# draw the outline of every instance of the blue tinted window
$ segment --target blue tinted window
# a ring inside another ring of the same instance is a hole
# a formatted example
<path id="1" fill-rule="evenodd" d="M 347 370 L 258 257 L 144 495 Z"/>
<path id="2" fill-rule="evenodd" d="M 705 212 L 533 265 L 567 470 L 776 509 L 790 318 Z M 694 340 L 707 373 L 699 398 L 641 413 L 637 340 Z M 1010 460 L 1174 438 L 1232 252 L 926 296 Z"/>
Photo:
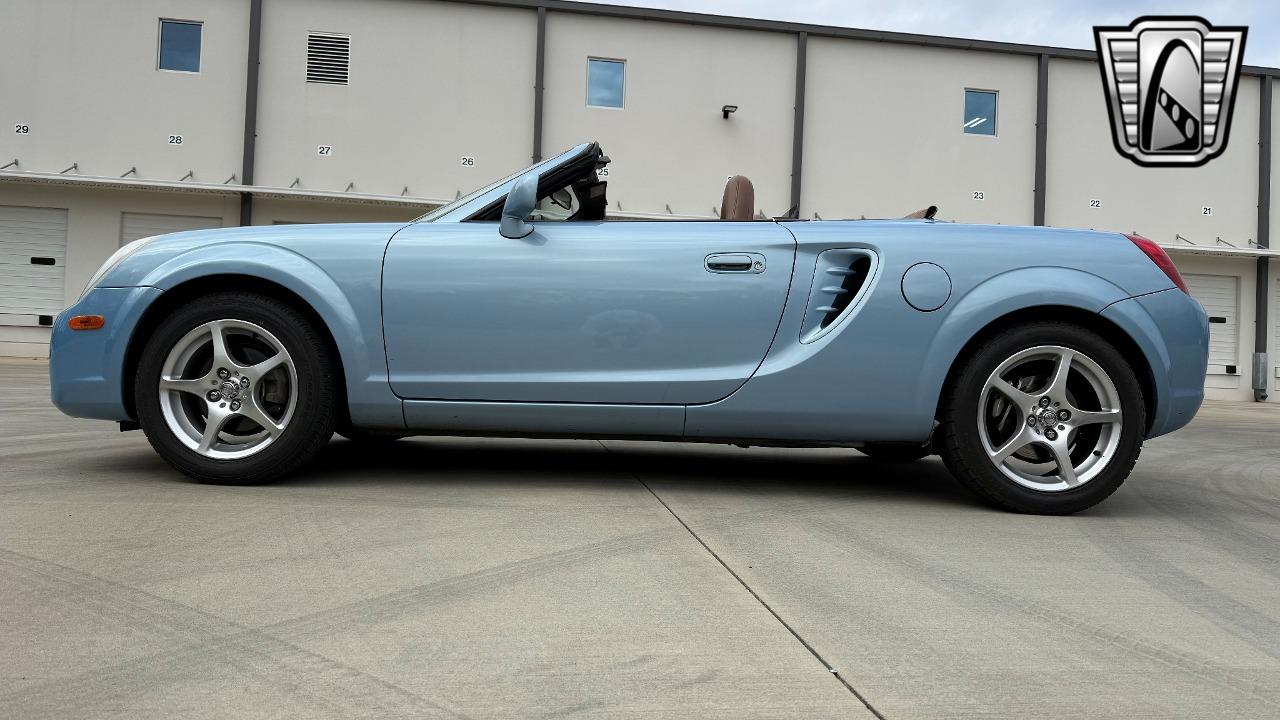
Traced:
<path id="1" fill-rule="evenodd" d="M 624 106 L 625 74 L 625 61 L 593 59 L 588 59 L 588 75 L 587 104 L 592 106 L 620 108 Z"/>
<path id="2" fill-rule="evenodd" d="M 990 135 L 996 135 L 997 93 L 992 91 L 969 90 L 965 89 L 963 133 L 969 134 Z"/>
<path id="3" fill-rule="evenodd" d="M 189 72 L 200 72 L 201 37 L 202 27 L 200 23 L 162 20 L 160 30 L 159 57 L 159 68 L 163 70 L 171 70 Z"/>

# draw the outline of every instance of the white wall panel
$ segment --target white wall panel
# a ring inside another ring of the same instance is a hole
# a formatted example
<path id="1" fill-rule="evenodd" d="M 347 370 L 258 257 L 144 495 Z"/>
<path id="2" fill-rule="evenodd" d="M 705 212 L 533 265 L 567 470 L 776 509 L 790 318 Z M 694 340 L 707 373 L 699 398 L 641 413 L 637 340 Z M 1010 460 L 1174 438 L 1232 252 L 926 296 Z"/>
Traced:
<path id="1" fill-rule="evenodd" d="M 372 222 L 405 223 L 429 211 L 432 207 L 377 205 L 269 198 L 255 200 L 253 211 L 253 221 L 254 225 Z"/>
<path id="2" fill-rule="evenodd" d="M 1033 221 L 1034 152 L 1037 58 L 861 41 L 815 38 L 809 41 L 803 194 L 806 218 L 816 211 L 824 218 L 897 217 L 932 204 L 939 206 L 941 218 L 965 222 L 1029 224 Z M 964 89 L 998 90 L 996 136 L 964 134 Z"/>
<path id="3" fill-rule="evenodd" d="M 264 6 L 255 184 L 288 187 L 298 180 L 301 189 L 353 191 L 400 196 L 406 186 L 413 196 L 449 200 L 531 163 L 536 12 L 528 10 L 470 6 L 464 3 L 391 0 L 269 0 Z M 348 85 L 307 83 L 306 78 L 307 35 L 314 32 L 350 35 L 350 69 Z M 461 167 L 463 154 L 477 158 L 474 167 Z M 321 156 L 320 146 L 331 149 Z"/>
<path id="4" fill-rule="evenodd" d="M 1 165 L 17 157 L 21 170 L 56 173 L 78 163 L 78 174 L 117 177 L 134 167 L 138 178 L 177 181 L 192 170 L 196 181 L 221 183 L 240 171 L 244 118 L 249 2 L 207 2 L 203 0 L 132 0 L 124 3 L 95 0 L 5 0 L 0 6 L 0 149 Z M 176 73 L 156 69 L 160 18 L 202 21 L 202 65 L 199 73 Z M 14 133 L 14 124 L 27 124 L 29 133 Z M 182 134 L 182 145 L 169 144 L 168 137 Z"/>
<path id="5" fill-rule="evenodd" d="M 1275 247 L 1280 246 L 1280 96 L 1280 87 L 1271 78 L 1272 88 L 1271 129 L 1271 150 L 1270 217 L 1269 227 L 1270 237 L 1270 246 Z M 1274 273 L 1277 263 L 1273 262 L 1271 267 Z"/>
<path id="6" fill-rule="evenodd" d="M 743 174 L 754 183 L 757 209 L 778 216 L 789 207 L 796 39 L 791 35 L 548 13 L 545 97 L 544 152 L 545 156 L 585 141 L 598 140 L 611 160 L 608 193 L 611 211 L 662 213 L 713 217 L 718 211 L 728 176 Z M 594 57 L 626 60 L 624 108 L 587 107 L 587 59 Z M 738 111 L 725 120 L 720 109 L 727 104 L 738 105 Z"/>
<path id="7" fill-rule="evenodd" d="M 1258 78 L 1241 78 L 1227 148 L 1223 155 L 1198 168 L 1150 168 L 1138 166 L 1115 151 L 1100 75 L 1096 63 L 1072 60 L 1053 60 L 1050 65 L 1046 221 L 1049 225 L 1138 233 L 1164 244 L 1184 244 L 1177 235 L 1199 245 L 1216 245 L 1217 238 L 1243 249 L 1257 236 Z M 1091 207 L 1091 200 L 1099 200 L 1099 207 Z"/>

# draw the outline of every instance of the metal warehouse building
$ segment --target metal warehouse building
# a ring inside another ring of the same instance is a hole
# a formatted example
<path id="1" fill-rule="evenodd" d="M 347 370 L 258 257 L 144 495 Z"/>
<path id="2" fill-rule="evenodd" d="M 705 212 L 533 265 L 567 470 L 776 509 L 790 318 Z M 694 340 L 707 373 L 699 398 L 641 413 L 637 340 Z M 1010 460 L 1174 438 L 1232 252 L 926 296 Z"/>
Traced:
<path id="1" fill-rule="evenodd" d="M 1280 277 L 1268 233 L 1280 199 L 1272 196 L 1273 68 L 1244 67 L 1224 155 L 1199 168 L 1139 168 L 1115 152 L 1094 52 L 544 0 L 365 0 L 357 4 L 335 0 L 6 0 L 0 35 L 0 355 L 44 356 L 52 317 L 76 297 L 93 272 L 120 244 L 146 235 L 192 228 L 274 223 L 408 219 L 559 149 L 596 138 L 609 154 L 611 212 L 621 217 L 713 217 L 727 176 L 743 173 L 754 181 L 759 212 L 778 216 L 795 207 L 802 218 L 894 217 L 934 203 L 947 220 L 1138 231 L 1166 246 L 1211 316 L 1210 398 L 1253 399 L 1255 354 L 1280 345 Z M 1280 401 L 1280 353 L 1272 352 L 1260 370 L 1273 402 Z"/>

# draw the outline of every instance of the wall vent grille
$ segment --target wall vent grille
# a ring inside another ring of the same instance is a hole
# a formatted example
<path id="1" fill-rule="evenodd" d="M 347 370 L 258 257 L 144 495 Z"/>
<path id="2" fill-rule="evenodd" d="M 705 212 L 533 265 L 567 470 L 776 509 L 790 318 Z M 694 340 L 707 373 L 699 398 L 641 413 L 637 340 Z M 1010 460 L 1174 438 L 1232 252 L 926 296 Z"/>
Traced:
<path id="1" fill-rule="evenodd" d="M 350 53 L 350 36 L 322 33 L 309 33 L 307 43 L 307 59 L 306 82 L 311 83 L 347 85 L 349 81 Z"/>

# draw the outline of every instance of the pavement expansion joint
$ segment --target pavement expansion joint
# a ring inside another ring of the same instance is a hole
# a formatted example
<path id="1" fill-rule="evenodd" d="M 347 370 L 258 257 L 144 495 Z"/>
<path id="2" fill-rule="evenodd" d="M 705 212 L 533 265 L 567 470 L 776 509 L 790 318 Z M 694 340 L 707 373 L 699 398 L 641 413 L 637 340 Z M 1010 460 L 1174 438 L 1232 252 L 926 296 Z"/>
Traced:
<path id="1" fill-rule="evenodd" d="M 723 569 L 727 572 L 789 633 L 834 677 L 879 720 L 886 720 L 885 716 L 872 705 L 865 696 L 861 693 L 804 638 L 773 608 L 687 523 L 675 511 L 661 496 L 636 473 L 630 473 L 634 479 L 652 495 L 681 526 L 700 544 Z M 603 442 L 597 441 L 607 454 L 611 452 Z"/>

